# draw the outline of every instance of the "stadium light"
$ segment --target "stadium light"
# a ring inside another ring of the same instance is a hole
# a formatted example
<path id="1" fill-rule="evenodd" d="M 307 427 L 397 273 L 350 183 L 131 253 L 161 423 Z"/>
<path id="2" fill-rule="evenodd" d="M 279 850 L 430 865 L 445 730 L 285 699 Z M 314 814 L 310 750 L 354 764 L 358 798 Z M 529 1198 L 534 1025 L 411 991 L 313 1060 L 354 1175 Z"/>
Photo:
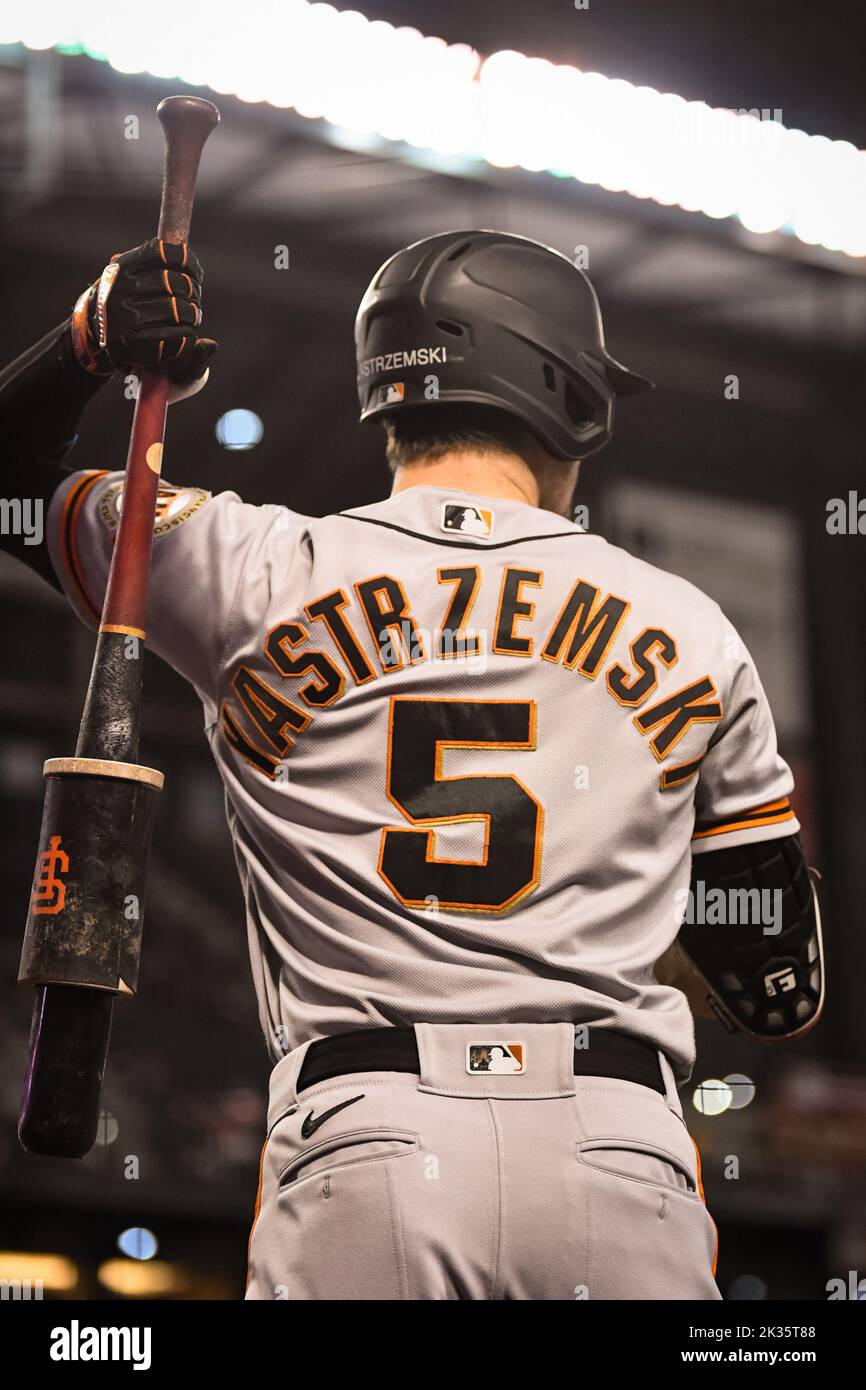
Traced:
<path id="1" fill-rule="evenodd" d="M 43 1290 L 60 1293 L 74 1291 L 78 1285 L 79 1273 L 76 1264 L 66 1256 L 41 1252 L 4 1251 L 0 1251 L 0 1283 L 6 1290 L 2 1298 L 41 1299 Z"/>
<path id="2" fill-rule="evenodd" d="M 693 1092 L 692 1101 L 695 1110 L 705 1116 L 716 1116 L 721 1114 L 731 1107 L 732 1097 L 732 1090 L 724 1081 L 717 1079 L 709 1079 L 700 1083 Z"/>
<path id="3" fill-rule="evenodd" d="M 138 1298 L 155 1298 L 179 1294 L 189 1287 L 189 1277 L 177 1266 L 166 1262 L 154 1261 L 143 1263 L 133 1260 L 115 1258 L 103 1262 L 98 1268 L 97 1277 L 100 1284 L 111 1292 L 121 1297 Z"/>
<path id="4" fill-rule="evenodd" d="M 713 218 L 736 218 L 753 234 L 784 232 L 807 244 L 855 257 L 866 256 L 866 153 L 849 143 L 786 128 L 773 112 L 723 111 L 678 96 L 507 50 L 483 58 L 473 49 L 329 5 L 297 0 L 245 0 L 241 25 L 235 7 L 197 0 L 179 8 L 168 0 L 151 0 L 146 26 L 137 12 L 112 0 L 33 0 L 26 6 L 9 6 L 0 20 L 0 43 L 19 43 L 36 50 L 52 47 L 104 60 L 123 73 L 143 72 L 294 111 L 309 119 L 322 119 L 351 136 L 370 135 L 446 156 L 559 176 Z"/>
<path id="5" fill-rule="evenodd" d="M 146 1228 L 132 1227 L 126 1229 L 120 1233 L 117 1239 L 117 1245 L 121 1252 L 130 1259 L 145 1260 L 153 1260 L 159 1247 L 155 1234 Z"/>
<path id="6" fill-rule="evenodd" d="M 216 421 L 215 432 L 219 443 L 226 449 L 232 451 L 244 451 L 255 447 L 263 437 L 264 427 L 260 417 L 253 411 L 241 407 L 226 412 Z"/>

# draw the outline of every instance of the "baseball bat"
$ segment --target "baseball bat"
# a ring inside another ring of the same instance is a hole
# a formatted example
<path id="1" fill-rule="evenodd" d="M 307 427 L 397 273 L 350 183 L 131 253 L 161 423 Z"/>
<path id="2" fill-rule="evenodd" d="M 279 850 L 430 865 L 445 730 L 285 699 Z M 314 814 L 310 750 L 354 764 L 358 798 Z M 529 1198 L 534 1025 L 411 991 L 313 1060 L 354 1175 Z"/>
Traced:
<path id="1" fill-rule="evenodd" d="M 74 758 L 54 759 L 44 765 L 48 782 L 41 838 L 20 978 L 37 983 L 18 1132 L 21 1145 L 30 1152 L 71 1158 L 86 1155 L 96 1137 L 115 994 L 135 992 L 144 880 L 153 794 L 162 784 L 162 774 L 138 765 L 143 660 L 153 532 L 164 438 L 169 380 L 162 369 L 141 370 L 127 459 L 122 510 L 113 551 L 90 679 Z M 156 110 L 164 132 L 165 156 L 158 236 L 166 242 L 187 243 L 199 163 L 204 144 L 220 118 L 216 106 L 200 98 L 183 95 L 164 98 Z M 136 908 L 128 922 L 130 901 Z"/>

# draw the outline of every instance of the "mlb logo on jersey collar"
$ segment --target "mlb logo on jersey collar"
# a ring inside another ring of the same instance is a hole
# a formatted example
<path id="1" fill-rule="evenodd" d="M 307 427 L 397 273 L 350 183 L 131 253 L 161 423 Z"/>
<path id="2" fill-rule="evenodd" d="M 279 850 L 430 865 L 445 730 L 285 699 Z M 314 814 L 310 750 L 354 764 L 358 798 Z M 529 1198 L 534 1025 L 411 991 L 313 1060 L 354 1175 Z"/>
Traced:
<path id="1" fill-rule="evenodd" d="M 466 1051 L 466 1071 L 471 1074 L 523 1074 L 526 1070 L 526 1045 L 519 1042 L 469 1042 Z"/>
<path id="2" fill-rule="evenodd" d="M 477 536 L 491 536 L 493 528 L 494 513 L 489 509 L 454 501 L 443 502 L 440 529 L 447 532 L 455 531 Z"/>

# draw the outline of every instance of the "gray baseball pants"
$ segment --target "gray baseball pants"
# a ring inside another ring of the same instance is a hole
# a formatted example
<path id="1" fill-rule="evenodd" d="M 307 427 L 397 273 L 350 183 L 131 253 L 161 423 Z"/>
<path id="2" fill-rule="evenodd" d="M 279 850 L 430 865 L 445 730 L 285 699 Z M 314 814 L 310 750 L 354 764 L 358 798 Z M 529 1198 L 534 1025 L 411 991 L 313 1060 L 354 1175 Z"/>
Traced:
<path id="1" fill-rule="evenodd" d="M 376 1071 L 340 1076 L 297 1092 L 296 1083 L 308 1044 L 297 1048 L 274 1068 L 255 1222 L 250 1237 L 248 1298 L 262 1300 L 712 1300 L 720 1297 L 713 1275 L 717 1232 L 703 1202 L 698 1155 L 685 1126 L 668 1062 L 661 1058 L 667 1096 L 633 1082 L 573 1075 L 574 1028 L 570 1024 L 479 1026 L 416 1024 L 421 1075 Z M 521 1075 L 467 1074 L 468 1042 L 522 1042 L 526 1069 Z"/>

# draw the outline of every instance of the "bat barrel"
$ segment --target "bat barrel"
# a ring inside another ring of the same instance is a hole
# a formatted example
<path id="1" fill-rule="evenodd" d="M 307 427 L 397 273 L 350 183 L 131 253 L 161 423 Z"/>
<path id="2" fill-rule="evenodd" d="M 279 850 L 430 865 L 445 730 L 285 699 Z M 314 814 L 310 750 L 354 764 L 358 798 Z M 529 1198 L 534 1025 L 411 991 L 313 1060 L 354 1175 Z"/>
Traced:
<path id="1" fill-rule="evenodd" d="M 144 911 L 146 869 L 155 799 L 162 785 L 162 773 L 138 765 L 79 757 L 49 760 L 45 765 L 46 789 L 39 849 L 18 980 L 36 985 L 29 1059 L 19 1123 L 19 1140 L 29 1152 L 66 1157 L 81 1157 L 95 1138 L 114 997 L 136 992 Z"/>
<path id="2" fill-rule="evenodd" d="M 97 1137 L 102 1086 L 111 1027 L 114 997 L 110 992 L 55 985 L 37 989 L 33 1009 L 29 1054 L 18 1124 L 19 1141 L 28 1153 L 80 1159 L 89 1151 Z"/>

